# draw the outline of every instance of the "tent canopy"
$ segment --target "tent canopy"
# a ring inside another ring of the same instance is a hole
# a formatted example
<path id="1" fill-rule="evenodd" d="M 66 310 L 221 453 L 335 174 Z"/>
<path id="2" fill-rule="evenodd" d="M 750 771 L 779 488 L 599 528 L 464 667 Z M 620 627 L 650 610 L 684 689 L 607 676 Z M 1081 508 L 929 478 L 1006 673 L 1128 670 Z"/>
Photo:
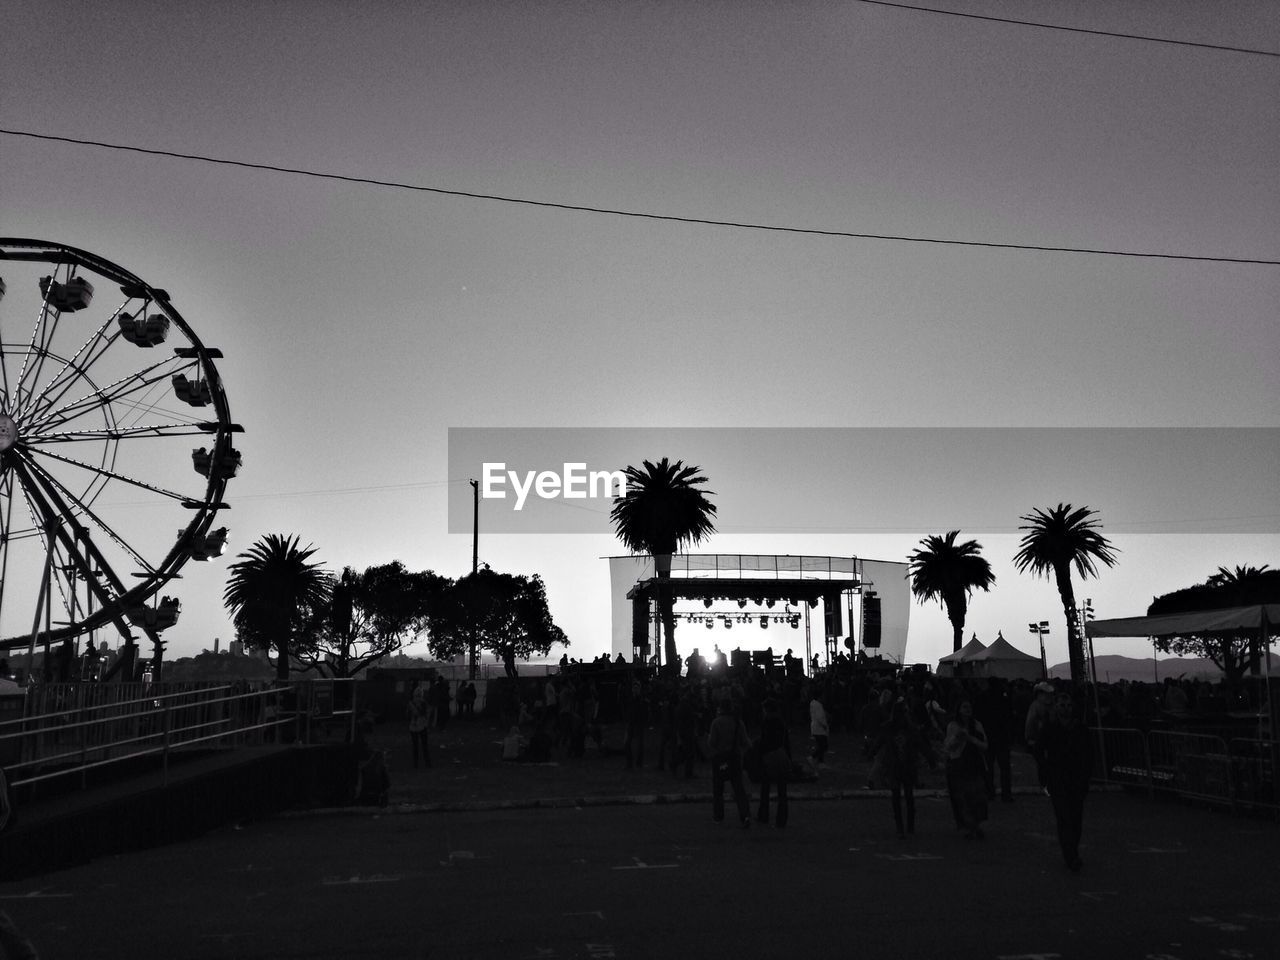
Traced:
<path id="1" fill-rule="evenodd" d="M 956 663 L 966 660 L 987 649 L 986 645 L 982 643 L 975 636 L 959 650 L 940 658 L 939 663 Z"/>
<path id="2" fill-rule="evenodd" d="M 1146 637 L 1189 636 L 1237 630 L 1259 631 L 1266 625 L 1280 625 L 1280 604 L 1261 604 L 1249 606 L 1171 614 L 1089 621 L 1086 628 L 1090 637 Z"/>
<path id="3" fill-rule="evenodd" d="M 1010 661 L 1015 662 L 1028 662 L 1035 665 L 1038 671 L 1041 662 L 1038 656 L 1033 656 L 1020 651 L 1001 636 L 998 636 L 996 640 L 989 646 L 966 660 L 968 662 Z"/>

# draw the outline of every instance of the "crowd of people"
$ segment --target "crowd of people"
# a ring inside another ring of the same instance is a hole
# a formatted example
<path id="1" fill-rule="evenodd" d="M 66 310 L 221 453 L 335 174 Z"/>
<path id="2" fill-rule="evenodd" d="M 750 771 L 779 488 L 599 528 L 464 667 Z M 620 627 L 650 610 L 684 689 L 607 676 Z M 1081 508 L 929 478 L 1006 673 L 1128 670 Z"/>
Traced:
<path id="1" fill-rule="evenodd" d="M 789 665 L 732 670 L 715 660 L 678 677 L 612 660 L 604 670 L 562 669 L 561 673 L 510 685 L 500 710 L 507 733 L 502 742 L 503 758 L 514 762 L 547 762 L 586 757 L 590 744 L 597 756 L 619 758 L 628 771 L 649 765 L 682 780 L 710 775 L 713 820 L 724 821 L 729 796 L 739 824 L 785 828 L 790 818 L 788 783 L 820 777 L 829 757 L 831 733 L 845 734 L 869 769 L 866 787 L 887 790 L 895 833 L 903 840 L 916 831 L 915 791 L 922 767 L 944 770 L 954 827 L 966 837 L 981 840 L 992 800 L 1014 801 L 1010 756 L 1016 746 L 1035 757 L 1038 783 L 1019 786 L 1048 792 L 1057 821 L 1064 864 L 1078 871 L 1083 804 L 1093 766 L 1086 700 L 1066 685 L 990 680 L 945 680 L 917 670 L 821 672 L 811 677 Z M 431 765 L 426 732 L 443 724 L 449 709 L 449 684 L 439 680 L 413 692 L 408 718 L 415 759 Z M 748 791 L 748 777 L 759 790 L 753 811 Z M 455 698 L 461 713 L 465 684 Z"/>

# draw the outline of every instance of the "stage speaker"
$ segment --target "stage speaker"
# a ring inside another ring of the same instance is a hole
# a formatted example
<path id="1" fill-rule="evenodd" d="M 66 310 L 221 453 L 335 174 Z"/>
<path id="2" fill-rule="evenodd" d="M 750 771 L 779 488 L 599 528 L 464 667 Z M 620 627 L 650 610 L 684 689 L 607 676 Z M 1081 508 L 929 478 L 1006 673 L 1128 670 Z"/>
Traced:
<path id="1" fill-rule="evenodd" d="M 644 600 L 632 600 L 632 639 L 633 649 L 647 650 L 649 646 L 650 606 L 650 601 L 646 597 Z"/>
<path id="2" fill-rule="evenodd" d="M 839 593 L 829 593 L 823 596 L 825 627 L 825 637 L 838 637 L 844 632 L 842 628 L 842 619 L 841 598 Z"/>
<path id="3" fill-rule="evenodd" d="M 863 625 L 862 644 L 865 649 L 878 649 L 881 645 L 881 599 L 873 593 L 863 595 L 862 603 Z"/>

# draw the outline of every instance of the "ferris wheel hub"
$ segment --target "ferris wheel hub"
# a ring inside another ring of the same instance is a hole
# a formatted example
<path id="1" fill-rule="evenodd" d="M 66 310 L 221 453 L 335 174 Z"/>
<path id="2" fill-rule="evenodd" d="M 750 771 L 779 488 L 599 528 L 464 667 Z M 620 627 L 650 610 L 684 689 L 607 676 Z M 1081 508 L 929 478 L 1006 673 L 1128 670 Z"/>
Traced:
<path id="1" fill-rule="evenodd" d="M 0 452 L 8 450 L 17 442 L 18 436 L 18 429 L 14 420 L 8 414 L 0 414 Z"/>

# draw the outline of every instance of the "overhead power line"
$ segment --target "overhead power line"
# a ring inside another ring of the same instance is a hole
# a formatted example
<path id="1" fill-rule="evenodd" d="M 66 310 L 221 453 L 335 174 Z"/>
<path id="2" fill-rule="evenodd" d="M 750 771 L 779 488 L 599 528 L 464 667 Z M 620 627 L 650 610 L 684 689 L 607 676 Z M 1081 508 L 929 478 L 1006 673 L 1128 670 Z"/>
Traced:
<path id="1" fill-rule="evenodd" d="M 1280 52 L 1258 49 L 1155 37 L 1150 36 L 1067 26 L 961 12 L 937 8 L 924 7 L 884 0 L 858 0 L 865 4 L 979 20 L 1091 35 L 1127 39 L 1229 52 L 1280 58 Z"/>
<path id="2" fill-rule="evenodd" d="M 1155 259 L 1280 266 L 1280 260 L 1270 259 L 1127 251 L 1113 249 L 992 242 L 824 229 L 694 217 L 573 204 L 458 190 L 245 161 L 17 130 L 0 127 L 0 134 L 229 166 L 448 196 L 627 218 L 816 236 L 891 241 L 922 244 Z"/>

